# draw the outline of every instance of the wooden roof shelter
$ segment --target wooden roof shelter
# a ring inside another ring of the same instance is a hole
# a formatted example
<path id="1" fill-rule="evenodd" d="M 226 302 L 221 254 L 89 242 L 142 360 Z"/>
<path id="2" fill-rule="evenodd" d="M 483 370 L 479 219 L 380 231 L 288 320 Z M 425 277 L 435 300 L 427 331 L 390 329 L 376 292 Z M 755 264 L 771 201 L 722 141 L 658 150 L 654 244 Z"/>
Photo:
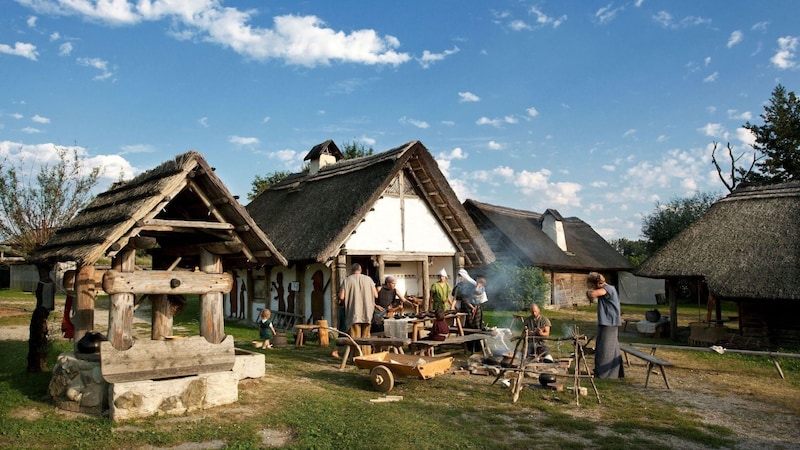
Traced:
<path id="1" fill-rule="evenodd" d="M 465 266 L 485 265 L 495 259 L 492 251 L 466 212 L 430 153 L 420 141 L 413 141 L 379 154 L 341 161 L 321 167 L 316 173 L 306 172 L 294 174 L 262 193 L 247 206 L 247 210 L 270 238 L 282 255 L 292 262 L 316 262 L 328 264 L 339 254 L 342 246 L 400 171 L 404 171 L 420 189 L 419 193 L 426 201 L 465 259 Z M 341 154 L 330 140 L 311 149 L 315 153 L 327 148 L 330 155 Z"/>
<path id="2" fill-rule="evenodd" d="M 75 343 L 94 328 L 94 294 L 100 287 L 110 295 L 108 339 L 112 348 L 123 352 L 133 345 L 132 321 L 135 297 L 148 295 L 153 303 L 152 341 L 172 336 L 172 312 L 168 296 L 199 294 L 201 303 L 200 333 L 210 344 L 220 344 L 224 338 L 223 293 L 231 290 L 232 278 L 223 268 L 286 264 L 286 259 L 280 254 L 199 153 L 190 151 L 128 181 L 118 183 L 99 195 L 30 258 L 35 262 L 75 261 L 77 265 L 75 324 Z M 182 372 L 171 368 L 161 373 L 166 376 L 178 376 L 203 370 L 202 355 L 195 355 L 185 362 L 186 355 L 175 355 L 184 359 Z M 153 270 L 141 270 L 135 264 L 135 252 L 144 248 L 153 255 Z M 141 367 L 141 373 L 152 377 L 170 356 L 159 354 L 150 367 Z M 95 271 L 95 263 L 102 257 L 111 257 L 111 270 Z M 225 358 L 233 361 L 232 339 L 225 353 Z M 137 347 L 146 346 L 146 341 L 138 341 Z"/>
<path id="3" fill-rule="evenodd" d="M 736 301 L 739 305 L 740 332 L 744 335 L 758 333 L 775 344 L 800 346 L 800 328 L 795 319 L 800 307 L 800 235 L 797 231 L 800 220 L 800 181 L 764 186 L 742 186 L 710 207 L 704 215 L 645 261 L 635 272 L 640 276 L 673 280 L 684 278 L 697 280 L 714 299 Z"/>

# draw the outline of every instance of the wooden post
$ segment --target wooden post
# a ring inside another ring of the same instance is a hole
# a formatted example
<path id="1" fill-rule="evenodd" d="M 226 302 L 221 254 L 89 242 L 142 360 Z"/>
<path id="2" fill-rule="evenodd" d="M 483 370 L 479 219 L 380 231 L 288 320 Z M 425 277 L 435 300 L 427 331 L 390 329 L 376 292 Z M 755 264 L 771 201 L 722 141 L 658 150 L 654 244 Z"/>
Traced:
<path id="1" fill-rule="evenodd" d="M 426 257 L 422 264 L 422 292 L 423 302 L 422 306 L 423 310 L 428 311 L 430 308 L 430 293 L 431 283 L 429 277 L 430 276 L 429 265 Z"/>
<path id="2" fill-rule="evenodd" d="M 331 303 L 333 326 L 338 329 L 338 326 L 341 320 L 339 316 L 339 295 L 340 287 L 347 275 L 346 259 L 346 255 L 342 254 L 336 256 L 335 270 L 331 270 L 331 295 L 332 301 Z M 340 331 L 349 332 L 349 330 L 340 330 Z"/>
<path id="3" fill-rule="evenodd" d="M 73 346 L 88 332 L 93 331 L 94 325 L 95 286 L 96 282 L 94 278 L 95 265 L 87 265 L 79 267 L 77 274 L 75 308 L 74 319 L 75 332 L 73 340 Z"/>
<path id="4" fill-rule="evenodd" d="M 107 339 L 116 350 L 125 350 L 129 348 L 133 345 L 133 329 L 134 300 L 135 294 L 131 293 L 116 293 L 110 295 L 108 331 Z M 112 260 L 112 269 L 122 272 L 133 272 L 135 268 L 135 250 L 129 248 L 125 248 L 118 253 Z"/>
<path id="5" fill-rule="evenodd" d="M 677 310 L 677 300 L 676 279 L 668 279 L 667 284 L 667 294 L 670 310 L 670 340 L 677 340 L 678 323 Z"/>
<path id="6" fill-rule="evenodd" d="M 224 338 L 224 314 L 222 292 L 208 292 L 210 293 L 200 295 L 201 310 L 200 311 L 200 334 L 205 337 L 207 341 L 216 344 L 221 342 Z M 207 273 L 222 273 L 222 266 L 220 258 L 204 249 L 201 249 L 200 258 L 200 270 Z"/>
<path id="7" fill-rule="evenodd" d="M 378 255 L 377 258 L 378 283 L 381 285 L 384 283 L 385 275 L 385 260 L 383 255 Z"/>
<path id="8" fill-rule="evenodd" d="M 172 335 L 173 317 L 171 306 L 166 294 L 153 294 L 149 296 L 152 306 L 152 322 L 151 339 L 155 340 L 159 340 Z"/>

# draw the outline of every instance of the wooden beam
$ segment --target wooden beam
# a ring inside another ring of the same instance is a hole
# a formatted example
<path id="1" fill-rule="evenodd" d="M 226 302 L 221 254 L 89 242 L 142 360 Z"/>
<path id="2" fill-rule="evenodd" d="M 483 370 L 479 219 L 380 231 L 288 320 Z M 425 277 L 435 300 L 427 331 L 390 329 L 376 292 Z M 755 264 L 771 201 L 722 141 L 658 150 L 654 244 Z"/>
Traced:
<path id="1" fill-rule="evenodd" d="M 225 273 L 213 273 L 178 271 L 148 271 L 122 272 L 114 270 L 110 270 L 105 273 L 102 285 L 105 292 L 109 294 L 122 293 L 151 294 L 206 294 L 212 292 L 229 292 L 232 287 L 232 275 Z"/>
<path id="2" fill-rule="evenodd" d="M 94 320 L 95 292 L 94 268 L 93 264 L 79 267 L 77 274 L 75 310 L 73 320 L 75 327 L 75 332 L 73 340 L 74 347 L 80 339 L 87 333 L 94 330 Z"/>
<path id="3" fill-rule="evenodd" d="M 222 342 L 225 337 L 224 328 L 224 311 L 222 290 L 215 290 L 200 294 L 200 300 L 201 305 L 200 316 L 200 333 L 208 342 L 216 344 Z M 221 259 L 207 251 L 203 250 L 200 256 L 200 269 L 205 272 L 207 277 L 216 276 L 223 276 L 228 280 L 229 284 L 223 292 L 230 292 L 232 285 L 232 277 L 230 273 L 223 273 Z"/>
<path id="4" fill-rule="evenodd" d="M 232 230 L 236 227 L 230 223 L 207 221 L 195 221 L 166 219 L 156 219 L 154 218 L 141 221 L 141 224 L 137 223 L 137 225 L 142 227 L 145 229 L 162 228 L 191 228 L 204 229 L 227 230 Z"/>
<path id="5" fill-rule="evenodd" d="M 107 339 L 116 350 L 125 350 L 131 347 L 133 343 L 133 330 L 134 296 L 136 291 L 131 292 L 122 292 L 116 293 L 106 292 L 110 294 L 109 315 L 109 323 Z M 135 250 L 128 247 L 118 254 L 112 261 L 112 268 L 116 271 L 123 273 L 132 273 L 135 268 Z"/>

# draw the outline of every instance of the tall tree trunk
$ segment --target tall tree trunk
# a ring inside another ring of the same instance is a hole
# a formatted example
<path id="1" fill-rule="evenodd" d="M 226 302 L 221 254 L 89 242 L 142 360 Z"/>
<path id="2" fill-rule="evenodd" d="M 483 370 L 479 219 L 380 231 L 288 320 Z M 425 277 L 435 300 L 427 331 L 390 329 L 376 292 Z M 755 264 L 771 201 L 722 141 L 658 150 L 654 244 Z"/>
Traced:
<path id="1" fill-rule="evenodd" d="M 54 283 L 50 276 L 53 265 L 49 264 L 37 265 L 39 276 L 39 282 L 36 291 L 36 307 L 32 315 L 29 331 L 29 346 L 27 360 L 27 371 L 30 373 L 36 373 L 41 372 L 47 368 L 47 354 L 49 341 L 48 330 L 48 317 L 50 312 L 54 307 L 54 300 L 55 288 Z"/>

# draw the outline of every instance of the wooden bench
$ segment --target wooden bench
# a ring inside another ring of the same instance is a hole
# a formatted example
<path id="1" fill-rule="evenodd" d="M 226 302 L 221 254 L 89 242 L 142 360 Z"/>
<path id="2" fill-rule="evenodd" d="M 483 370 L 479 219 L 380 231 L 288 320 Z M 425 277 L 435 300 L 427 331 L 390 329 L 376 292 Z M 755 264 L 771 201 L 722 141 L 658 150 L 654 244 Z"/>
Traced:
<path id="1" fill-rule="evenodd" d="M 412 342 L 410 338 L 403 339 L 399 338 L 385 337 L 356 338 L 350 339 L 345 337 L 341 337 L 336 340 L 337 346 L 346 346 L 342 359 L 340 369 L 341 371 L 345 368 L 351 352 L 351 348 L 357 345 L 369 345 L 373 352 L 378 349 L 387 348 L 396 353 L 403 354 L 403 347 L 411 344 Z"/>
<path id="2" fill-rule="evenodd" d="M 300 346 L 304 345 L 304 330 L 310 331 L 314 329 L 318 329 L 320 325 L 308 324 L 295 324 L 294 327 L 296 336 L 295 339 L 295 345 Z"/>
<path id="3" fill-rule="evenodd" d="M 645 384 L 645 388 L 648 386 L 650 374 L 654 366 L 658 367 L 665 382 L 667 388 L 671 390 L 666 374 L 665 367 L 674 365 L 670 362 L 659 358 L 654 355 L 656 348 L 654 347 L 649 354 L 625 344 L 620 344 L 620 349 L 624 354 L 627 366 L 630 367 L 630 363 L 628 358 L 628 354 L 634 356 L 647 362 L 647 372 Z"/>
<path id="4" fill-rule="evenodd" d="M 486 354 L 486 349 L 484 345 L 484 341 L 491 336 L 489 334 L 481 333 L 473 333 L 475 334 L 470 334 L 455 336 L 448 336 L 444 341 L 426 340 L 419 340 L 412 343 L 409 347 L 410 350 L 415 351 L 422 351 L 428 353 L 432 356 L 435 348 L 445 346 L 463 346 L 465 352 L 468 352 L 467 343 L 472 342 L 479 341 L 481 344 L 482 353 Z"/>

